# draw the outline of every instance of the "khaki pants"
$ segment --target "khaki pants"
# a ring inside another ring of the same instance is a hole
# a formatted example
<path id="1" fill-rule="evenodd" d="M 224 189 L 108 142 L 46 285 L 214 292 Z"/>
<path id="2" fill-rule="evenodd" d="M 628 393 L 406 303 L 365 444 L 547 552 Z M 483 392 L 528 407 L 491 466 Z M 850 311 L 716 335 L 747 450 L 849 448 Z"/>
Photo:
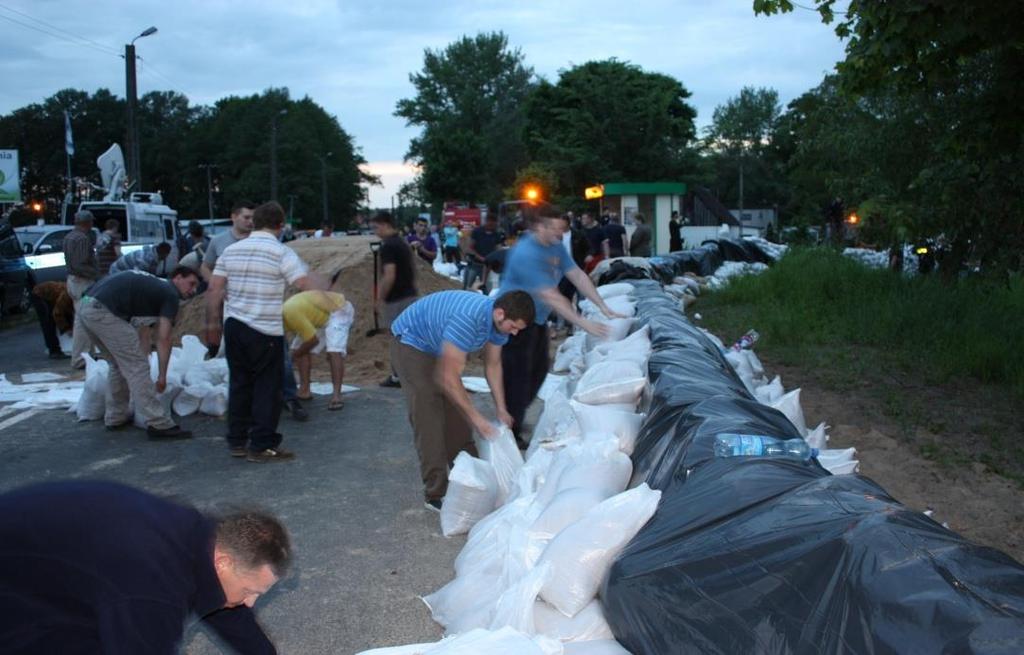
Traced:
<path id="1" fill-rule="evenodd" d="M 413 429 L 415 446 L 418 454 L 426 500 L 442 499 L 447 491 L 448 472 L 459 452 L 465 451 L 477 457 L 477 450 L 472 438 L 472 428 L 458 408 L 447 398 L 434 378 L 438 360 L 433 356 L 401 343 L 396 338 L 391 345 L 391 360 L 397 370 L 408 405 L 408 417 Z"/>
<path id="2" fill-rule="evenodd" d="M 147 426 L 159 429 L 166 429 L 175 425 L 156 396 L 154 384 L 151 378 L 148 359 L 140 347 L 138 334 L 128 322 L 114 315 L 102 303 L 87 297 L 81 304 L 81 310 L 76 313 L 75 332 L 84 332 L 91 342 L 96 344 L 109 362 L 108 387 L 104 420 L 106 425 L 118 425 L 129 419 L 129 398 L 134 397 L 135 412 L 140 413 Z"/>
<path id="3" fill-rule="evenodd" d="M 391 325 L 394 321 L 406 308 L 419 299 L 416 295 L 400 300 L 384 304 L 381 311 L 382 329 L 386 331 L 390 336 L 390 329 Z M 390 363 L 390 371 L 392 378 L 398 378 L 398 374 L 393 356 Z"/>
<path id="4" fill-rule="evenodd" d="M 81 299 L 85 291 L 97 281 L 90 279 L 69 274 L 66 281 L 66 287 L 68 294 L 72 299 L 76 317 L 81 308 Z M 73 340 L 70 365 L 74 368 L 80 368 L 84 366 L 82 352 L 92 352 L 93 344 L 81 329 L 74 328 L 72 336 Z"/>

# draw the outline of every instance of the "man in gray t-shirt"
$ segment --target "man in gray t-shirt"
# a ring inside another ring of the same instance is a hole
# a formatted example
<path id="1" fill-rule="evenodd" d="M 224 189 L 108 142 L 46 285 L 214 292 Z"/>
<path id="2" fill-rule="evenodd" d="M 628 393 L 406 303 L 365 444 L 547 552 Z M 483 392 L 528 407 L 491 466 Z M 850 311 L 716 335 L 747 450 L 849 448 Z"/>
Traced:
<path id="1" fill-rule="evenodd" d="M 231 214 L 232 225 L 231 229 L 212 238 L 206 249 L 203 261 L 200 267 L 200 272 L 204 280 L 209 282 L 218 258 L 227 247 L 249 236 L 253 230 L 253 214 L 254 204 L 247 201 L 240 201 L 233 206 Z"/>

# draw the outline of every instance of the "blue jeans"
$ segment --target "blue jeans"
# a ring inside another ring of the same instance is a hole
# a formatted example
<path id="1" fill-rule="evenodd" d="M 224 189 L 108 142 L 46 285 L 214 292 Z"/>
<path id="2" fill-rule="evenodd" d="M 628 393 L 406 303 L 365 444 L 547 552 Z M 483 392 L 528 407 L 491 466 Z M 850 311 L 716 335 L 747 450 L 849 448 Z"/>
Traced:
<path id="1" fill-rule="evenodd" d="M 282 387 L 283 395 L 283 399 L 285 403 L 297 400 L 297 384 L 294 373 L 289 349 L 286 344 L 284 349 L 283 380 Z"/>

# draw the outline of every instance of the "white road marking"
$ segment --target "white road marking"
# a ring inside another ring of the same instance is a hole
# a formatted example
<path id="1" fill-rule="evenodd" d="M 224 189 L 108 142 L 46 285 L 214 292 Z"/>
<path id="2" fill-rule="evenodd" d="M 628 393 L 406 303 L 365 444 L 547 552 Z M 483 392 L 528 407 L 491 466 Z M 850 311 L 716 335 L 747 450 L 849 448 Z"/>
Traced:
<path id="1" fill-rule="evenodd" d="M 4 429 L 32 417 L 40 411 L 39 409 L 31 409 L 16 415 L 0 423 L 0 430 Z"/>

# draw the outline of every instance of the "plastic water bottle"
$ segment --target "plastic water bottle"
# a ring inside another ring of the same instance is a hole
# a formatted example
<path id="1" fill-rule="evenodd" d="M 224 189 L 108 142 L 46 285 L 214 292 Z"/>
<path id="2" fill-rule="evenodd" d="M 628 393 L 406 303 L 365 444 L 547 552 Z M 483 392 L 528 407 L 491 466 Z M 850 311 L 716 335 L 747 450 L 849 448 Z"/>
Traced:
<path id="1" fill-rule="evenodd" d="M 807 461 L 818 456 L 818 449 L 813 448 L 804 440 L 800 438 L 785 440 L 763 435 L 749 435 L 730 433 L 724 433 L 716 436 L 715 445 L 715 455 L 719 457 L 753 456 L 766 457 L 783 457 Z"/>
<path id="2" fill-rule="evenodd" d="M 760 334 L 755 330 L 751 329 L 732 345 L 732 349 L 737 352 L 742 350 L 749 349 L 758 341 Z"/>

